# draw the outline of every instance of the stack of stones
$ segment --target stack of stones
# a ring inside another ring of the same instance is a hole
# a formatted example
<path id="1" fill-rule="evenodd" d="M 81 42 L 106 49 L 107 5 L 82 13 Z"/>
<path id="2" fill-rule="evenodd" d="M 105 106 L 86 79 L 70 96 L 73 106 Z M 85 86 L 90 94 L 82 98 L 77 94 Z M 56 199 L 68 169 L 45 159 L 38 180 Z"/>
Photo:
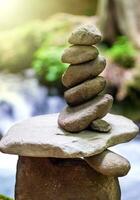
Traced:
<path id="1" fill-rule="evenodd" d="M 62 83 L 67 89 L 64 94 L 64 97 L 68 105 L 60 114 L 58 120 L 60 127 L 69 132 L 79 132 L 85 129 L 90 128 L 97 131 L 102 132 L 110 132 L 111 126 L 107 122 L 101 119 L 107 114 L 112 106 L 113 99 L 111 95 L 107 94 L 102 94 L 104 89 L 106 85 L 106 81 L 103 77 L 98 75 L 104 70 L 106 63 L 104 57 L 99 54 L 97 47 L 93 46 L 101 41 L 101 33 L 97 28 L 92 25 L 82 25 L 72 32 L 68 40 L 72 45 L 63 52 L 62 58 L 62 62 L 71 64 L 70 65 L 63 75 L 62 78 Z"/>
<path id="2" fill-rule="evenodd" d="M 130 168 L 130 164 L 128 160 L 108 149 L 110 147 L 123 142 L 127 142 L 136 136 L 138 128 L 132 121 L 124 117 L 111 114 L 108 113 L 112 105 L 113 100 L 111 96 L 106 94 L 101 94 L 105 87 L 106 83 L 104 78 L 98 75 L 102 72 L 105 67 L 105 59 L 99 55 L 97 48 L 93 45 L 101 41 L 101 35 L 95 27 L 87 25 L 74 30 L 68 41 L 74 46 L 69 47 L 64 53 L 62 57 L 63 62 L 70 63 L 70 66 L 64 74 L 62 80 L 63 84 L 68 88 L 65 93 L 65 99 L 69 105 L 59 114 L 52 114 L 30 118 L 11 127 L 7 134 L 0 140 L 0 151 L 4 153 L 15 154 L 19 156 L 16 179 L 15 196 L 15 200 L 71 200 L 117 200 L 121 200 L 121 195 L 118 177 L 126 175 Z M 109 134 L 102 134 L 95 131 L 103 132 L 109 132 Z M 89 127 L 97 131 L 86 130 Z M 104 120 L 100 119 L 104 116 Z M 72 134 L 78 132 L 76 135 Z"/>

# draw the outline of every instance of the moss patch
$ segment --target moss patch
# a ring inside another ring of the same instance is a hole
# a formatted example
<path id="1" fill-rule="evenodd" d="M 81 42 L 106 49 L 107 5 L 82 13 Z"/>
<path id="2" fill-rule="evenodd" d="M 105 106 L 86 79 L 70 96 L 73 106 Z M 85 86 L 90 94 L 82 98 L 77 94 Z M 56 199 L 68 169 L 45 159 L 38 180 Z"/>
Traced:
<path id="1" fill-rule="evenodd" d="M 12 199 L 0 194 L 0 200 L 14 200 Z"/>

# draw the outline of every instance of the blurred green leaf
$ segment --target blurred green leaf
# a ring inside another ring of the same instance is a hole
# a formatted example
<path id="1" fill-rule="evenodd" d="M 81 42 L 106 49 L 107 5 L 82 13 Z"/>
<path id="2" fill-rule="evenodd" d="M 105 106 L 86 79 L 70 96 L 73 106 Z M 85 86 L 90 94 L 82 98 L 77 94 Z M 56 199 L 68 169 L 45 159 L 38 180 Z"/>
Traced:
<path id="1" fill-rule="evenodd" d="M 67 66 L 67 65 L 61 62 L 61 56 L 64 49 L 64 47 L 60 46 L 53 47 L 49 47 L 46 43 L 37 51 L 36 51 L 33 62 L 33 67 L 35 70 L 38 77 L 44 82 L 48 83 L 52 85 L 56 84 L 60 79 L 65 70 Z"/>
<path id="2" fill-rule="evenodd" d="M 12 199 L 0 194 L 0 200 L 12 200 Z"/>
<path id="3" fill-rule="evenodd" d="M 128 39 L 126 36 L 119 36 L 117 40 L 112 47 L 106 50 L 107 55 L 113 59 L 111 60 L 113 60 L 123 66 L 127 68 L 133 67 L 135 62 L 135 57 L 137 53 L 137 52 L 130 41 Z"/>

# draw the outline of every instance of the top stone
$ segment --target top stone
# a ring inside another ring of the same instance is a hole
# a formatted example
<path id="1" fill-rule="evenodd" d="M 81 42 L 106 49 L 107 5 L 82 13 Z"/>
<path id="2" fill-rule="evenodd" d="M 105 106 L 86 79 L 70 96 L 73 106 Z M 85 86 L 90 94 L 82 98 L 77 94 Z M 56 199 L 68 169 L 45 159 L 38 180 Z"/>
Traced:
<path id="1" fill-rule="evenodd" d="M 73 31 L 68 40 L 69 42 L 70 43 L 76 45 L 93 45 L 100 42 L 101 40 L 101 34 L 99 30 L 92 24 L 88 24 L 86 25 L 82 25 L 78 27 L 78 28 Z"/>

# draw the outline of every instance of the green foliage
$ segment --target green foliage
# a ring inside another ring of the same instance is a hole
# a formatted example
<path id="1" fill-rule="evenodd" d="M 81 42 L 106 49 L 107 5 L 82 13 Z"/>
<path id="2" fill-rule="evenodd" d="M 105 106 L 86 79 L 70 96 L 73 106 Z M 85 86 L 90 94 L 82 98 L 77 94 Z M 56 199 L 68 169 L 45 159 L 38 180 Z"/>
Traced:
<path id="1" fill-rule="evenodd" d="M 106 51 L 108 56 L 112 58 L 112 60 L 113 60 L 118 63 L 124 67 L 129 68 L 134 66 L 135 59 L 136 53 L 136 51 L 131 43 L 126 36 L 120 36 L 111 48 L 110 48 Z"/>
<path id="2" fill-rule="evenodd" d="M 0 194 L 0 200 L 12 200 L 12 199 Z"/>
<path id="3" fill-rule="evenodd" d="M 139 109 L 140 111 L 140 105 L 139 98 L 136 99 L 135 97 L 133 98 L 133 96 L 132 95 L 130 99 L 130 96 L 128 97 L 124 100 L 120 102 L 122 103 L 118 102 L 115 102 L 115 104 L 113 104 L 113 110 L 112 108 L 113 113 L 125 116 L 135 121 L 140 121 L 140 114 Z M 134 99 L 135 98 L 135 101 Z"/>
<path id="4" fill-rule="evenodd" d="M 87 17 L 81 16 L 77 16 L 66 14 L 59 14 L 49 18 L 43 26 L 46 34 L 44 35 L 46 36 L 43 40 L 43 41 L 40 45 L 35 51 L 32 62 L 32 66 L 36 73 L 38 78 L 43 84 L 50 85 L 54 85 L 61 88 L 60 80 L 63 73 L 67 67 L 67 65 L 62 63 L 61 60 L 61 56 L 63 51 L 68 45 L 67 38 L 69 34 L 73 29 L 76 26 L 82 23 L 88 19 Z"/>
<path id="5" fill-rule="evenodd" d="M 44 46 L 38 50 L 35 54 L 34 60 L 33 63 L 33 67 L 35 70 L 40 80 L 45 83 L 52 85 L 56 84 L 60 80 L 61 76 L 65 70 L 67 66 L 67 65 L 61 62 L 61 56 L 64 49 L 65 48 L 60 46 L 54 47 L 50 47 Z"/>

